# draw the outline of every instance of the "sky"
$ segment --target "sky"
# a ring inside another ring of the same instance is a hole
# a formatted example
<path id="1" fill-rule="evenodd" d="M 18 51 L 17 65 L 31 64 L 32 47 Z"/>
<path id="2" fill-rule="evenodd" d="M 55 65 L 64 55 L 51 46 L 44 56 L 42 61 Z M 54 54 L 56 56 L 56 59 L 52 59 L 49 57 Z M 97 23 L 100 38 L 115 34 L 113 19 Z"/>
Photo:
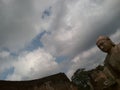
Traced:
<path id="1" fill-rule="evenodd" d="M 88 70 L 94 68 L 100 64 L 103 64 L 104 60 L 106 54 L 99 50 L 96 45 L 96 40 L 98 36 L 102 35 L 106 35 L 110 37 L 116 44 L 120 42 L 120 0 L 0 0 L 0 80 L 19 80 L 17 81 L 26 80 L 31 80 L 40 78 L 61 72 L 64 72 L 70 79 L 73 74 L 78 68 L 85 68 Z"/>

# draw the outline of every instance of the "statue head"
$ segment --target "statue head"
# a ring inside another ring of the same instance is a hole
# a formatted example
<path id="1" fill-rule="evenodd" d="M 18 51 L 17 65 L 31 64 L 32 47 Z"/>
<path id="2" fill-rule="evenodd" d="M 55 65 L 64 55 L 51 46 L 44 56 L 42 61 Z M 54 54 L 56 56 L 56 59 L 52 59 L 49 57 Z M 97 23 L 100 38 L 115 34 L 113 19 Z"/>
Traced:
<path id="1" fill-rule="evenodd" d="M 111 40 L 109 37 L 105 36 L 99 36 L 96 42 L 96 44 L 103 52 L 110 53 L 113 46 L 114 48 L 115 45 Z"/>

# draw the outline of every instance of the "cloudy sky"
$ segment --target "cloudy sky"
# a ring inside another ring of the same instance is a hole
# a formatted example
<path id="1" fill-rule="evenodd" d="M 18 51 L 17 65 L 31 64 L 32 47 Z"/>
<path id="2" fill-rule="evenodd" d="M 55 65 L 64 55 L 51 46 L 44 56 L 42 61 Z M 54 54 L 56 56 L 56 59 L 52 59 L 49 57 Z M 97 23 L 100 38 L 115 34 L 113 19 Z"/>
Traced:
<path id="1" fill-rule="evenodd" d="M 115 43 L 120 43 L 120 0 L 0 0 L 0 80 L 28 80 L 40 78 L 57 73 L 62 72 L 66 73 L 66 75 L 70 78 L 75 71 L 79 68 L 91 69 L 102 63 L 106 54 L 100 51 L 96 46 L 96 40 L 99 35 L 106 35 L 110 37 Z"/>

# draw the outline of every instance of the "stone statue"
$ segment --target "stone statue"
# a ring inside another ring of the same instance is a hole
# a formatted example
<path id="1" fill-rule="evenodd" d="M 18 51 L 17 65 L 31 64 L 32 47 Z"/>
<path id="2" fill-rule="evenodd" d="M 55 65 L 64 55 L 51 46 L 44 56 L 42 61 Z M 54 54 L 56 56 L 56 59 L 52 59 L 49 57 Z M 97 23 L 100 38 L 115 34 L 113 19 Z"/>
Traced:
<path id="1" fill-rule="evenodd" d="M 96 42 L 96 44 L 100 50 L 101 50 L 106 53 L 107 53 L 107 55 L 104 62 L 105 66 L 107 66 L 112 72 L 112 74 L 113 72 L 116 78 L 120 78 L 120 44 L 116 44 L 112 42 L 112 41 L 109 37 L 105 36 L 99 36 Z"/>

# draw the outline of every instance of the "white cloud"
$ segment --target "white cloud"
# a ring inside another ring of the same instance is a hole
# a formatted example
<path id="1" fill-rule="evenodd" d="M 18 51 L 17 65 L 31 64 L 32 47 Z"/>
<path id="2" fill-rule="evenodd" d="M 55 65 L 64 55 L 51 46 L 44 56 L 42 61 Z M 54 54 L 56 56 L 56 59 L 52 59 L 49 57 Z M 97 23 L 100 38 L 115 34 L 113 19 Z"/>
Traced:
<path id="1" fill-rule="evenodd" d="M 44 10 L 50 6 L 55 2 L 55 0 L 50 1 L 46 0 L 42 1 L 43 0 L 25 0 L 27 1 L 21 0 L 22 1 L 16 0 L 1 0 L 0 3 L 0 39 L 1 43 L 0 44 L 0 48 L 7 48 L 11 51 L 13 52 L 23 48 L 38 34 L 43 31 L 44 28 L 45 30 L 47 25 L 43 25 L 46 23 L 41 19 L 41 15 Z"/>
<path id="2" fill-rule="evenodd" d="M 16 80 L 31 79 L 40 78 L 49 73 L 53 74 L 56 72 L 54 72 L 58 65 L 56 61 L 55 62 L 55 58 L 48 53 L 44 51 L 45 50 L 38 48 L 40 49 L 35 50 L 32 52 L 24 52 L 20 55 L 19 56 L 17 60 L 18 61 L 13 62 L 14 71 L 13 74 L 7 76 L 7 79 L 10 80 Z"/>
<path id="3" fill-rule="evenodd" d="M 68 64 L 67 66 L 63 68 L 67 68 L 69 67 L 68 72 L 67 70 L 67 75 L 70 77 L 76 69 L 84 67 L 85 68 L 90 69 L 100 64 L 104 61 L 104 57 L 105 57 L 104 53 L 100 52 L 100 50 L 96 49 L 95 45 L 97 37 L 102 34 L 109 35 L 114 35 L 112 34 L 116 32 L 115 37 L 118 37 L 114 39 L 120 40 L 119 39 L 119 35 L 117 31 L 118 27 L 120 24 L 116 19 L 119 19 L 117 15 L 120 13 L 119 6 L 119 0 L 111 1 L 113 0 L 104 0 L 100 1 L 96 0 L 96 2 L 91 0 L 85 0 L 70 2 L 66 0 L 64 6 L 65 4 L 64 9 L 62 7 L 62 10 L 64 10 L 66 11 L 61 14 L 65 16 L 57 17 L 56 15 L 58 21 L 57 22 L 59 23 L 54 22 L 53 25 L 51 25 L 52 30 L 51 31 L 50 30 L 51 34 L 47 34 L 43 36 L 41 40 L 45 47 L 43 48 L 49 52 L 53 54 L 51 55 L 60 56 L 65 55 L 69 57 L 70 60 L 68 62 L 67 60 Z M 117 26 L 116 26 L 116 22 L 119 25 Z M 111 29 L 111 27 L 115 27 L 116 28 L 113 28 Z M 61 8 L 59 11 L 60 12 L 61 12 Z M 106 29 L 110 29 L 110 30 L 109 31 Z M 68 66 L 69 65 L 70 65 L 70 67 Z"/>
<path id="4" fill-rule="evenodd" d="M 108 30 L 104 30 L 112 25 L 109 26 L 109 21 L 111 24 L 112 20 L 114 23 L 114 19 L 116 19 L 116 16 L 119 12 L 119 8 L 118 3 L 120 3 L 118 0 L 114 1 L 110 0 L 111 1 L 101 1 L 101 3 L 85 0 L 77 1 L 73 3 L 70 2 L 66 0 L 64 6 L 60 9 L 58 11 L 62 13 L 61 17 L 58 16 L 60 15 L 56 15 L 57 19 L 53 20 L 53 25 L 51 25 L 52 30 L 51 31 L 50 30 L 51 34 L 47 34 L 43 36 L 41 40 L 45 47 L 45 49 L 52 53 L 53 55 L 58 56 L 64 55 L 73 56 L 81 52 L 86 49 L 90 48 L 91 46 L 95 44 L 95 39 L 96 39 L 98 35 L 106 33 L 110 34 L 116 31 L 117 30 L 109 30 L 109 33 Z M 62 10 L 66 10 L 62 12 L 61 12 Z M 57 12 L 53 12 L 53 14 L 55 13 Z M 59 21 L 56 21 L 57 20 Z M 113 26 L 114 28 L 114 25 Z"/>
<path id="5" fill-rule="evenodd" d="M 7 69 L 11 68 L 12 64 L 13 64 L 14 60 L 13 56 L 11 56 L 10 52 L 6 51 L 2 50 L 4 51 L 0 51 L 0 74 L 7 70 Z"/>
<path id="6" fill-rule="evenodd" d="M 104 56 L 102 52 L 95 47 L 95 42 L 97 37 L 102 34 L 108 35 L 116 41 L 119 42 L 120 31 L 119 28 L 120 23 L 119 16 L 120 11 L 119 7 L 120 1 L 118 0 L 75 0 L 77 1 L 69 0 L 43 0 L 45 1 L 39 0 L 31 0 L 23 1 L 25 0 L 20 1 L 16 0 L 8 1 L 0 1 L 0 7 L 1 5 L 0 12 L 0 39 L 1 43 L 0 44 L 0 48 L 4 47 L 10 49 L 10 51 L 14 51 L 18 50 L 22 48 L 32 40 L 37 34 L 41 32 L 45 29 L 49 33 L 45 33 L 41 39 L 40 39 L 44 46 L 43 48 L 39 48 L 31 52 L 26 51 L 22 52 L 17 56 L 12 55 L 8 52 L 4 51 L 0 53 L 0 57 L 2 57 L 0 67 L 1 72 L 7 68 L 14 67 L 14 73 L 9 75 L 8 74 L 7 79 L 15 80 L 20 80 L 38 78 L 48 75 L 52 74 L 61 70 L 66 72 L 69 77 L 71 76 L 76 69 L 84 67 L 89 68 L 89 69 L 94 67 L 98 64 L 103 62 Z M 51 6 L 51 16 L 44 19 L 41 18 L 43 11 Z M 66 60 L 58 64 L 55 60 L 57 56 L 67 56 L 69 60 Z"/>
<path id="7" fill-rule="evenodd" d="M 10 53 L 6 51 L 2 51 L 1 53 L 0 51 L 0 58 L 4 58 L 9 56 L 10 54 Z"/>
<path id="8" fill-rule="evenodd" d="M 89 70 L 96 67 L 97 65 L 102 64 L 103 64 L 104 59 L 105 57 L 105 53 L 102 53 L 98 48 L 94 46 L 95 47 L 88 49 L 90 50 L 87 50 L 80 54 L 74 57 L 71 62 L 72 62 L 71 65 L 70 69 L 67 71 L 67 76 L 70 78 L 77 69 L 82 68 L 86 68 L 84 69 Z"/>

